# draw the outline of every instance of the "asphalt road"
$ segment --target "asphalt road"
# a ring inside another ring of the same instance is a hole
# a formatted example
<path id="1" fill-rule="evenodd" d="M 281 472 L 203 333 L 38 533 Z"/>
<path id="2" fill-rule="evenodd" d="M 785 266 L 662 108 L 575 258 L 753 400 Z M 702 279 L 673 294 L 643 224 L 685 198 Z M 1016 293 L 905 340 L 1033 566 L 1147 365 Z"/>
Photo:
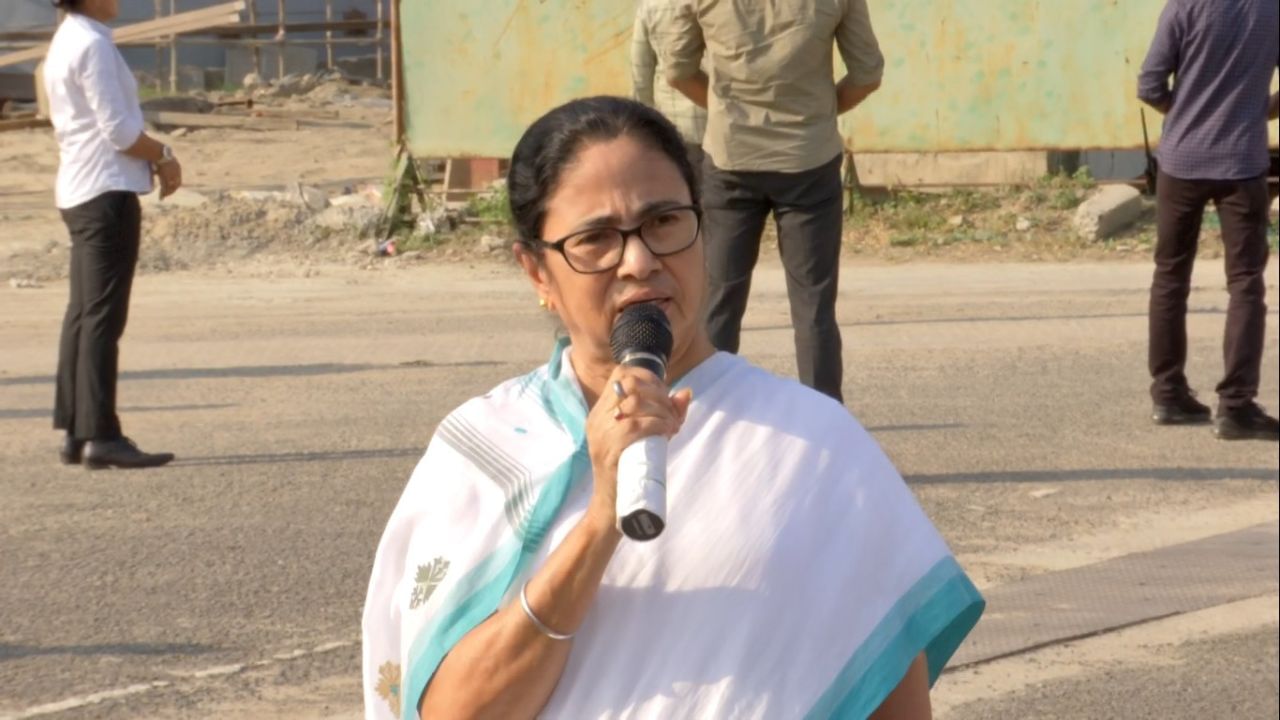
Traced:
<path id="1" fill-rule="evenodd" d="M 162 471 L 93 473 L 55 463 L 59 436 L 48 428 L 56 341 L 66 285 L 0 293 L 0 718 L 67 701 L 69 710 L 40 717 L 349 717 L 357 711 L 358 619 L 375 544 L 390 510 L 439 419 L 462 401 L 547 360 L 555 330 L 513 268 L 457 265 L 366 272 L 335 268 L 309 278 L 178 274 L 140 278 L 122 355 L 120 402 L 127 432 L 146 449 L 173 450 L 180 460 Z M 1156 428 L 1149 425 L 1145 355 L 1147 265 L 937 265 L 846 267 L 840 314 L 845 332 L 847 404 L 885 447 L 966 566 L 984 586 L 1262 522 L 1276 515 L 1278 463 L 1275 444 L 1216 442 L 1206 428 Z M 1104 683 L 1087 676 L 959 705 L 956 717 L 1206 717 L 1204 708 L 1239 707 L 1244 718 L 1276 704 L 1275 651 L 1273 625 L 1185 647 L 1190 656 L 1219 658 L 1167 674 L 1122 665 Z M 758 274 L 742 352 L 766 368 L 792 376 L 792 346 L 781 270 L 769 262 Z M 1218 379 L 1226 297 L 1218 264 L 1201 262 L 1192 299 L 1192 381 L 1208 400 Z M 1277 320 L 1269 313 L 1261 402 L 1277 410 Z M 1276 307 L 1276 266 L 1272 264 L 1267 298 Z M 76 705 L 105 691 L 103 702 Z"/>
<path id="2" fill-rule="evenodd" d="M 1167 663 L 1151 664 L 1110 663 L 1073 677 L 1030 686 L 1025 692 L 1011 694 L 994 701 L 979 700 L 961 706 L 948 717 L 952 720 L 986 720 L 990 718 L 1034 718 L 1038 720 L 1074 720 L 1080 718 L 1123 718 L 1127 720 L 1165 720 L 1169 718 L 1221 718 L 1262 720 L 1278 716 L 1277 638 L 1273 625 L 1270 630 L 1238 633 L 1205 640 L 1190 641 L 1170 652 Z"/>

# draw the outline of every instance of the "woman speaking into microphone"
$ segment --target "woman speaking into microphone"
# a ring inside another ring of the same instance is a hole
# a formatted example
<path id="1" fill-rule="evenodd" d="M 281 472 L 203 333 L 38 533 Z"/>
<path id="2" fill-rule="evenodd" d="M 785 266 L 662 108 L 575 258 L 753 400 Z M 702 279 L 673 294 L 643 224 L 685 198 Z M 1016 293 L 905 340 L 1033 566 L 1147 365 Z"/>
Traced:
<path id="1" fill-rule="evenodd" d="M 603 97 L 573 101 L 536 120 L 515 148 L 508 183 L 519 261 L 541 306 L 558 316 L 568 335 L 554 346 L 548 363 L 461 406 L 442 421 L 390 519 L 376 554 L 363 619 L 365 709 L 368 718 L 928 718 L 929 688 L 982 612 L 984 603 L 885 455 L 843 406 L 823 395 L 712 348 L 702 321 L 706 294 L 697 187 L 680 135 L 658 112 L 627 100 Z M 665 529 L 653 540 L 634 542 L 620 531 L 616 508 L 619 459 L 627 448 L 657 436 L 667 438 Z M 610 346 L 612 330 L 629 307 L 654 306 L 669 320 L 672 342 L 663 380 L 642 364 L 618 364 Z"/>

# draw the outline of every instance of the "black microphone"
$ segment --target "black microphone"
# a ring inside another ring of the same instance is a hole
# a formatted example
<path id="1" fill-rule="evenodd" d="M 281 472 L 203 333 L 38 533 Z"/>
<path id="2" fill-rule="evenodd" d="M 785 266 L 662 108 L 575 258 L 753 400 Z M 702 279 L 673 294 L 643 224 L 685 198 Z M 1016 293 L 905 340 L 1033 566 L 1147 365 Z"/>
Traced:
<path id="1" fill-rule="evenodd" d="M 660 435 L 640 439 L 624 449 L 618 461 L 616 514 L 619 529 L 629 538 L 639 541 L 651 540 L 661 534 L 665 526 L 666 494 L 667 438 Z M 665 380 L 667 362 L 673 347 L 673 337 L 669 320 L 659 307 L 649 302 L 626 306 L 615 324 L 611 336 L 611 348 L 615 361 L 622 365 L 646 368 L 661 380 Z"/>

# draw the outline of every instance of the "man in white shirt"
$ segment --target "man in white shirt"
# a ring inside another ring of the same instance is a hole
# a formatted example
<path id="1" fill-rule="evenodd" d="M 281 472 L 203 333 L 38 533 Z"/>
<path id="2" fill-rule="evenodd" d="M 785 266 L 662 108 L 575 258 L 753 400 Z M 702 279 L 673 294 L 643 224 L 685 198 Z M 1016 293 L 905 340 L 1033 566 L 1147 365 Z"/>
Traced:
<path id="1" fill-rule="evenodd" d="M 61 457 L 64 464 L 84 464 L 87 468 L 154 467 L 171 462 L 171 453 L 145 453 L 124 436 L 116 412 L 118 345 L 124 330 L 140 241 L 141 213 L 137 194 L 151 192 L 153 174 L 160 182 L 161 198 L 174 192 L 182 183 L 181 167 L 171 149 L 146 134 L 135 79 L 114 44 L 108 22 L 118 17 L 118 0 L 53 0 L 54 4 L 68 13 L 54 36 L 44 64 L 43 80 L 61 156 L 54 199 L 71 236 L 70 298 L 62 332 L 58 367 L 54 427 L 66 431 Z"/>

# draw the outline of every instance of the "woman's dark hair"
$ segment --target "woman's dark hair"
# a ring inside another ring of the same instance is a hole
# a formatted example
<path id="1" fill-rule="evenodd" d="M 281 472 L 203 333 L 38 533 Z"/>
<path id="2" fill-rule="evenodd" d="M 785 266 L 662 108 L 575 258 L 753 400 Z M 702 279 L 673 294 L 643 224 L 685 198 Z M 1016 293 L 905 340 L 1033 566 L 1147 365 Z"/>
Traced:
<path id="1" fill-rule="evenodd" d="M 53 0 L 53 4 L 56 8 L 70 12 L 80 11 L 83 0 Z"/>
<path id="2" fill-rule="evenodd" d="M 650 145 L 664 154 L 675 164 L 689 188 L 693 203 L 698 204 L 699 196 L 694 171 L 682 139 L 675 127 L 659 112 L 638 102 L 618 97 L 600 96 L 571 101 L 550 111 L 533 123 L 518 142 L 512 156 L 507 183 L 511 216 L 520 241 L 527 244 L 541 238 L 547 202 L 555 189 L 564 170 L 587 144 L 628 136 Z"/>

